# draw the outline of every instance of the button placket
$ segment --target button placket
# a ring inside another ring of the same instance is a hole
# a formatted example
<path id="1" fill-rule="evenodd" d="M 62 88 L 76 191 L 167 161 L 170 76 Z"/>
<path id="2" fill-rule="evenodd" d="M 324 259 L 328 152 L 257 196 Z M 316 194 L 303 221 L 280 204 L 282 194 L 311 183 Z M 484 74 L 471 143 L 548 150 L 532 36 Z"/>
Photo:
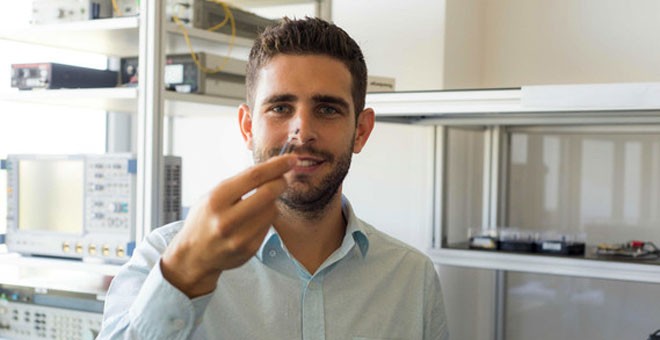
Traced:
<path id="1" fill-rule="evenodd" d="M 322 285 L 322 275 L 318 273 L 307 280 L 304 289 L 302 305 L 303 340 L 321 340 L 325 339 L 325 326 L 324 303 Z"/>

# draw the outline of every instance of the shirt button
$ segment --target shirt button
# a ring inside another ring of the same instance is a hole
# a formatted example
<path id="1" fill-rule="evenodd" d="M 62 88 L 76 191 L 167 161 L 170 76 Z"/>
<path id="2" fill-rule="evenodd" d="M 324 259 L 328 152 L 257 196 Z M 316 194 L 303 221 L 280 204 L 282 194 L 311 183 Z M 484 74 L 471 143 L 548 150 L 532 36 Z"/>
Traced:
<path id="1" fill-rule="evenodd" d="M 278 253 L 274 250 L 270 250 L 269 252 L 269 256 L 271 257 L 275 257 L 277 254 Z"/>
<path id="2" fill-rule="evenodd" d="M 173 321 L 173 326 L 176 330 L 180 330 L 184 328 L 185 326 L 185 321 L 181 319 L 176 319 L 174 320 Z"/>

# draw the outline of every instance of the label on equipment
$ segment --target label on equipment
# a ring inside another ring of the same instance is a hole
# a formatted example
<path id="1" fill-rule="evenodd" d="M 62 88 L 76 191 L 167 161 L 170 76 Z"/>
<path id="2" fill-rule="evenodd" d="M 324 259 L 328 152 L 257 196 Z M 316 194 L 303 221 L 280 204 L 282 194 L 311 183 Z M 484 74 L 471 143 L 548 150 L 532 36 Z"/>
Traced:
<path id="1" fill-rule="evenodd" d="M 165 74 L 164 79 L 165 83 L 170 84 L 178 84 L 183 82 L 184 78 L 184 65 L 180 64 L 176 64 L 172 65 L 165 65 Z"/>

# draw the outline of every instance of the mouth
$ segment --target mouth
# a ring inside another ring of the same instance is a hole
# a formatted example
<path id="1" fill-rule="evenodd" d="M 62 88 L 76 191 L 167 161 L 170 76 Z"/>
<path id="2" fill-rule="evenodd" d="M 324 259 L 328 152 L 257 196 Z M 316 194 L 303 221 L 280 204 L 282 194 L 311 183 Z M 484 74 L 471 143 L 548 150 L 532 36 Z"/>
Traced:
<path id="1" fill-rule="evenodd" d="M 312 172 L 320 167 L 326 161 L 318 158 L 304 157 L 299 157 L 293 171 L 298 172 L 307 173 Z"/>

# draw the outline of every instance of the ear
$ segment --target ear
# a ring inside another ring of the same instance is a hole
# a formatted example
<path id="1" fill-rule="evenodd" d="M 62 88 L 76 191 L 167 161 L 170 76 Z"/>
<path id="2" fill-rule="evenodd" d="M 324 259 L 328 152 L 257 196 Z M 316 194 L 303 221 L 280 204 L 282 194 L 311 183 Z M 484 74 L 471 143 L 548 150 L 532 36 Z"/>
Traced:
<path id="1" fill-rule="evenodd" d="M 239 123 L 241 131 L 242 136 L 245 142 L 248 149 L 253 150 L 254 145 L 253 141 L 252 124 L 252 115 L 249 108 L 246 104 L 239 105 Z"/>
<path id="2" fill-rule="evenodd" d="M 370 108 L 367 108 L 361 112 L 358 117 L 355 136 L 353 151 L 355 153 L 359 153 L 365 145 L 374 127 L 375 121 L 375 114 L 374 110 Z"/>

